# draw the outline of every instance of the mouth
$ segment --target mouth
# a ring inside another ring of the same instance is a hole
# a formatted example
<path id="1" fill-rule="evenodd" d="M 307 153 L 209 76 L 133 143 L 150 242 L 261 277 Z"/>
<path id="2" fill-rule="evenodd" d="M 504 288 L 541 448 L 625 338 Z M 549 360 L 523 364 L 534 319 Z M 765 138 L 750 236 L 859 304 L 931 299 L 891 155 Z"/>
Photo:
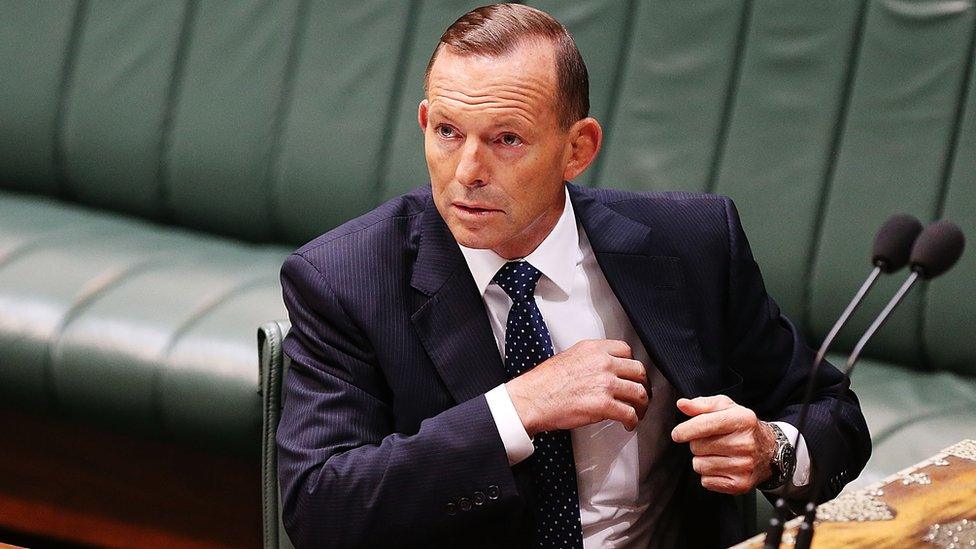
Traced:
<path id="1" fill-rule="evenodd" d="M 489 208 L 483 205 L 473 204 L 467 204 L 455 202 L 451 205 L 458 211 L 469 216 L 476 216 L 481 217 L 490 215 L 496 213 L 500 213 L 500 210 Z"/>

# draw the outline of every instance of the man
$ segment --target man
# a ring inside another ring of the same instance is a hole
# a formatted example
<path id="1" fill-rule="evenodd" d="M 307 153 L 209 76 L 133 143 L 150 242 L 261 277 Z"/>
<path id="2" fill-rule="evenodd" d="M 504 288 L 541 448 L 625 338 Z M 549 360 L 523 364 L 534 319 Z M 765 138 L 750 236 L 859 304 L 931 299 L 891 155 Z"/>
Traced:
<path id="1" fill-rule="evenodd" d="M 733 205 L 727 198 L 692 194 L 640 194 L 579 188 L 567 183 L 593 163 L 603 138 L 599 123 L 588 115 L 586 68 L 567 30 L 546 14 L 522 5 L 494 5 L 468 12 L 446 31 L 432 56 L 418 113 L 431 183 L 317 238 L 291 255 L 282 267 L 282 282 L 292 327 L 283 347 L 292 360 L 278 436 L 285 527 L 296 545 L 621 547 L 729 545 L 745 535 L 732 497 L 757 487 L 799 498 L 820 482 L 828 499 L 861 470 L 870 452 L 870 440 L 855 397 L 834 367 L 821 368 L 808 428 L 800 441 L 794 426 L 811 353 L 766 293 Z M 828 409 L 837 397 L 842 401 L 840 422 L 831 422 Z"/>

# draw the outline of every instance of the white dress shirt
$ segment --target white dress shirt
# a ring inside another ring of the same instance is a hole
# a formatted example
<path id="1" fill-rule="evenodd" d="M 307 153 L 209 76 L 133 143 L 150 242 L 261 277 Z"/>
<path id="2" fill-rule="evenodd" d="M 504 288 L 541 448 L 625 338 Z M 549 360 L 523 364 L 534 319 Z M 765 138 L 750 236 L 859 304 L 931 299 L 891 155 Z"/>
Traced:
<path id="1" fill-rule="evenodd" d="M 600 268 L 584 231 L 578 224 L 567 189 L 563 211 L 555 226 L 539 246 L 523 259 L 542 272 L 534 295 L 536 303 L 549 330 L 554 353 L 559 353 L 584 339 L 618 339 L 630 344 L 635 359 L 645 364 L 651 389 L 647 413 L 633 432 L 628 432 L 620 422 L 608 420 L 570 430 L 578 482 L 584 547 L 647 547 L 658 532 L 663 536 L 668 526 L 656 524 L 667 519 L 667 510 L 656 504 L 654 490 L 673 492 L 677 475 L 661 466 L 655 470 L 655 461 L 663 460 L 674 443 L 669 439 L 674 422 L 675 391 L 652 362 Z M 490 323 L 500 354 L 504 357 L 506 322 L 513 301 L 492 279 L 507 260 L 486 249 L 460 247 L 487 309 Z M 505 387 L 503 383 L 485 395 L 511 466 L 532 455 L 534 448 Z M 802 436 L 797 451 L 797 467 L 792 480 L 796 486 L 806 485 L 809 475 L 809 456 Z M 797 429 L 788 423 L 777 422 L 796 447 Z"/>

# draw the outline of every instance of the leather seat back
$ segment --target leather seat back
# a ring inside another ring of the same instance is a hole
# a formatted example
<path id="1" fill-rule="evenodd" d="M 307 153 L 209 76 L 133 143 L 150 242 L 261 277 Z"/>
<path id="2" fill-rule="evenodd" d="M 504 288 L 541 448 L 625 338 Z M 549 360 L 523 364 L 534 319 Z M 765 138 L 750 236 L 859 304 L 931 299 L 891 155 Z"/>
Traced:
<path id="1" fill-rule="evenodd" d="M 172 2 L 93 0 L 73 3 L 8 4 L 1 22 L 0 70 L 13 85 L 0 86 L 0 186 L 251 241 L 297 245 L 427 179 L 416 114 L 426 62 L 443 28 L 477 2 L 454 0 L 365 0 L 351 4 L 306 1 Z M 577 183 L 638 189 L 684 189 L 728 194 L 736 199 L 772 296 L 815 339 L 824 333 L 869 269 L 868 256 L 873 232 L 888 215 L 906 211 L 925 221 L 947 216 L 975 236 L 973 47 L 976 13 L 973 1 L 832 0 L 815 4 L 798 0 L 712 0 L 690 3 L 677 0 L 538 1 L 532 2 L 567 23 L 590 67 L 592 112 L 607 130 L 602 155 Z M 868 354 L 906 364 L 976 374 L 976 341 L 958 335 L 976 315 L 976 256 L 970 252 L 953 272 L 911 294 L 868 350 Z M 885 280 L 838 342 L 848 348 L 899 281 Z"/>

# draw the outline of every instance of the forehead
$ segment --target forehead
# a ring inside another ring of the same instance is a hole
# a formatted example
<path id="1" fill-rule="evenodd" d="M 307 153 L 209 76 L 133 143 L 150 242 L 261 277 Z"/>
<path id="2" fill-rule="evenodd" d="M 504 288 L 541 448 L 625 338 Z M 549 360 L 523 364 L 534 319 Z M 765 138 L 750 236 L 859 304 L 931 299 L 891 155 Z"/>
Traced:
<path id="1" fill-rule="evenodd" d="M 487 108 L 522 111 L 522 115 L 533 119 L 552 114 L 557 85 L 554 48 L 547 40 L 528 40 L 501 56 L 470 54 L 459 55 L 446 46 L 439 52 L 430 72 L 427 96 L 432 110 L 443 109 L 450 111 L 474 108 Z"/>

